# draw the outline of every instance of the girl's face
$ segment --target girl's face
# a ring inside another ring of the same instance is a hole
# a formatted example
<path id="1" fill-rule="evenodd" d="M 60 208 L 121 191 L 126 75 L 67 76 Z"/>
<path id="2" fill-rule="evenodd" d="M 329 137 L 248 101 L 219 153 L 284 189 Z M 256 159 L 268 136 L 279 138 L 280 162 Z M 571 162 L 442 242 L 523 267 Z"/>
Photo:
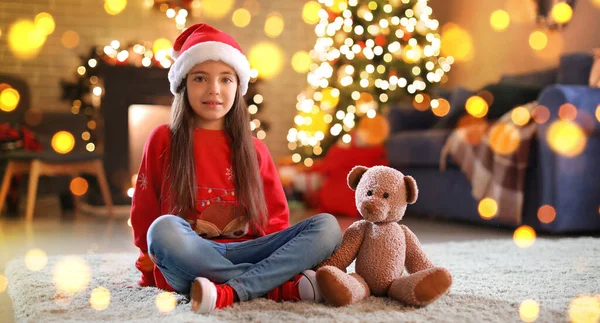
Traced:
<path id="1" fill-rule="evenodd" d="M 194 66 L 188 75 L 186 81 L 188 100 L 195 114 L 195 126 L 201 128 L 213 130 L 222 130 L 224 123 L 224 116 L 229 112 L 233 105 L 235 99 L 237 88 L 237 77 L 234 69 L 224 62 L 218 61 L 205 61 Z"/>

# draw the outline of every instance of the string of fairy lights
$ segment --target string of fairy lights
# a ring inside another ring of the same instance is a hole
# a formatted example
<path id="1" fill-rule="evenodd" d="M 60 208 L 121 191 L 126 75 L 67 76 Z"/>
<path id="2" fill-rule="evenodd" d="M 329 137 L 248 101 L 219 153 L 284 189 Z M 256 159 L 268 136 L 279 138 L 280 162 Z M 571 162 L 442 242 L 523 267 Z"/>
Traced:
<path id="1" fill-rule="evenodd" d="M 307 77 L 309 88 L 299 95 L 296 107 L 298 113 L 294 120 L 295 126 L 288 131 L 288 149 L 295 151 L 292 159 L 296 162 L 303 161 L 309 167 L 312 163 L 312 156 L 317 156 L 326 151 L 327 145 L 323 140 L 330 136 L 329 144 L 338 137 L 345 143 L 352 141 L 351 132 L 361 117 L 376 118 L 383 113 L 388 103 L 408 99 L 419 93 L 428 93 L 435 84 L 446 82 L 454 57 L 440 57 L 440 47 L 439 22 L 431 17 L 433 12 L 425 0 L 371 1 L 357 1 L 319 0 L 323 7 L 318 13 L 319 21 L 315 28 L 317 39 L 310 55 L 312 62 Z"/>

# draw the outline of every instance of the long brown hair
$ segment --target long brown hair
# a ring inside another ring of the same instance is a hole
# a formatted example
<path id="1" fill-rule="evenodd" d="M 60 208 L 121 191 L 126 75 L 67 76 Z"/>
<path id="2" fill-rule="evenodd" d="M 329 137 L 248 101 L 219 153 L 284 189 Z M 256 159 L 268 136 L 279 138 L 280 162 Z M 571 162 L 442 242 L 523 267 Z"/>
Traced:
<path id="1" fill-rule="evenodd" d="M 238 81 L 236 96 L 232 108 L 224 117 L 224 129 L 231 141 L 231 152 L 235 189 L 239 204 L 246 209 L 251 228 L 257 233 L 263 233 L 267 220 L 267 212 L 263 188 L 262 178 L 260 174 L 257 156 L 249 124 L 250 119 L 246 103 L 243 97 Z M 195 171 L 194 150 L 194 112 L 188 100 L 186 81 L 184 78 L 173 100 L 170 126 L 171 132 L 170 157 L 168 174 L 171 190 L 170 194 L 173 214 L 177 214 L 184 217 L 189 214 L 194 214 L 196 210 L 197 184 Z"/>

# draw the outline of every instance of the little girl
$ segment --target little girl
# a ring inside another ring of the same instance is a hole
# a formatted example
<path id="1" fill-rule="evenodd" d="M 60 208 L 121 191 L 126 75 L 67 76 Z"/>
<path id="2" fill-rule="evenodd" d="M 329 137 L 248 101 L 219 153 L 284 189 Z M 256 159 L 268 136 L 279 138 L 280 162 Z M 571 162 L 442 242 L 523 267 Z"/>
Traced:
<path id="1" fill-rule="evenodd" d="M 175 61 L 169 72 L 170 91 L 174 94 L 171 123 L 154 129 L 145 145 L 132 203 L 131 218 L 135 245 L 142 251 L 135 265 L 142 273 L 140 286 L 151 286 L 190 295 L 193 312 L 205 313 L 231 305 L 235 301 L 244 301 L 263 296 L 277 301 L 322 300 L 312 267 L 326 260 L 341 244 L 341 231 L 336 219 L 328 214 L 319 214 L 290 227 L 288 205 L 272 158 L 264 143 L 251 135 L 249 114 L 243 96 L 247 90 L 250 74 L 249 64 L 236 41 L 229 35 L 205 24 L 197 24 L 186 29 L 177 39 L 174 45 Z"/>

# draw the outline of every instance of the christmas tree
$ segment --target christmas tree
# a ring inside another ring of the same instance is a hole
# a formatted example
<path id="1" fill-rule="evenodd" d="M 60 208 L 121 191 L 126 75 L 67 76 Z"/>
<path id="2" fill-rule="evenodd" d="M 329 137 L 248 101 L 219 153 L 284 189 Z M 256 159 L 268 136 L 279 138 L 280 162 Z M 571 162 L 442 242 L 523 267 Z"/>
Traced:
<path id="1" fill-rule="evenodd" d="M 412 101 L 417 109 L 424 110 L 431 106 L 436 109 L 437 101 L 432 99 L 431 94 L 435 85 L 446 81 L 446 75 L 453 61 L 452 57 L 440 57 L 440 36 L 438 32 L 439 22 L 431 17 L 433 12 L 425 0 L 319 0 L 322 6 L 319 15 L 320 20 L 314 29 L 318 38 L 310 54 L 312 62 L 307 78 L 309 86 L 306 91 L 298 95 L 297 114 L 294 119 L 295 127 L 288 131 L 288 148 L 293 151 L 293 160 L 311 166 L 314 158 L 324 154 L 330 146 L 341 138 L 343 143 L 348 144 L 355 138 L 365 144 L 381 144 L 389 134 L 389 127 L 383 115 L 391 102 Z M 356 136 L 351 136 L 353 128 L 357 128 Z"/>

